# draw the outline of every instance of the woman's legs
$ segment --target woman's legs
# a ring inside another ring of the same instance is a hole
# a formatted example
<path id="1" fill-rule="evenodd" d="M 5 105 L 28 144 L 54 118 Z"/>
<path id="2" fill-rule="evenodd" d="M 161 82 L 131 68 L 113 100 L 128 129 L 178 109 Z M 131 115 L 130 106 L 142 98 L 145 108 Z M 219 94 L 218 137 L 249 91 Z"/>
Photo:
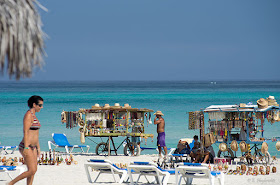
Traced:
<path id="1" fill-rule="evenodd" d="M 32 184 L 34 177 L 35 174 L 37 170 L 37 151 L 36 149 L 32 150 L 33 149 L 29 149 L 25 152 L 27 153 L 24 155 L 22 150 L 20 150 L 21 153 L 24 158 L 25 163 L 27 166 L 28 170 L 25 172 L 21 174 L 14 179 L 8 184 L 11 185 L 12 185 L 21 180 L 25 178 L 27 178 L 27 185 L 32 185 Z"/>
<path id="2" fill-rule="evenodd" d="M 34 174 L 29 177 L 27 177 L 27 185 L 32 185 L 34 178 L 34 176 L 37 170 L 37 148 L 33 149 L 35 150 L 31 150 L 33 154 L 33 159 L 35 159 L 34 170 L 33 168 Z"/>

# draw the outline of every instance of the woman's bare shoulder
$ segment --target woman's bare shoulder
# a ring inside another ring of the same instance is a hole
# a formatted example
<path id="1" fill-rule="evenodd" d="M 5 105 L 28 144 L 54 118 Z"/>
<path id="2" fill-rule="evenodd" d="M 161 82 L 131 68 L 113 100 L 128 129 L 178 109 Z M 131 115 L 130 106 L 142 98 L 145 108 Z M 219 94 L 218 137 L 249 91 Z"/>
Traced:
<path id="1" fill-rule="evenodd" d="M 27 111 L 25 114 L 24 119 L 31 119 L 32 115 L 30 111 Z"/>

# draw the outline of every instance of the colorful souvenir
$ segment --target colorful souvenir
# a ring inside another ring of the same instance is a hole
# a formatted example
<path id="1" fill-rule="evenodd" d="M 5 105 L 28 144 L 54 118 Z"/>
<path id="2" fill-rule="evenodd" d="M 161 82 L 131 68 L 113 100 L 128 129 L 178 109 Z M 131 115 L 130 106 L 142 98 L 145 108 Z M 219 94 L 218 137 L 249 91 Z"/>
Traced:
<path id="1" fill-rule="evenodd" d="M 276 173 L 276 167 L 274 165 L 272 168 L 272 173 Z"/>

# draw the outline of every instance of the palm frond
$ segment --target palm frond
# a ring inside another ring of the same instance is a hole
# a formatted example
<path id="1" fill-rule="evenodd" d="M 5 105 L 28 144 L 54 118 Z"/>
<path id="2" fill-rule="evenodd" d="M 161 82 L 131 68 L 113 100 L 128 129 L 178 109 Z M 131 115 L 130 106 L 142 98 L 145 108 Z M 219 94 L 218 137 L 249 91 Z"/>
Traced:
<path id="1" fill-rule="evenodd" d="M 42 30 L 42 24 L 40 16 L 36 8 L 36 4 L 44 10 L 46 10 L 40 3 L 35 0 L 0 0 L 0 70 L 3 74 L 6 65 L 8 75 L 12 78 L 13 76 L 17 79 L 28 77 L 31 77 L 33 69 L 36 67 L 40 67 L 41 68 L 44 63 L 43 58 L 45 54 L 44 47 L 44 39 L 46 38 L 46 34 Z"/>

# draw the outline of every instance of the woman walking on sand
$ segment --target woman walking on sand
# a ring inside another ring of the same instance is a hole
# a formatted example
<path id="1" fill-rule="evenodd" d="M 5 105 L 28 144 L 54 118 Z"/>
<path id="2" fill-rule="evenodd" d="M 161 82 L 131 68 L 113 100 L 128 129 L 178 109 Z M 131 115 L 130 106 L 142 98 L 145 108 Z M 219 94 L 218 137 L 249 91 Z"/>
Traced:
<path id="1" fill-rule="evenodd" d="M 39 130 L 41 126 L 39 121 L 35 115 L 36 112 L 40 112 L 40 111 L 43 107 L 43 98 L 34 95 L 29 98 L 28 103 L 29 108 L 30 108 L 26 113 L 23 120 L 23 131 L 24 135 L 22 140 L 20 144 L 19 145 L 19 150 L 23 157 L 28 169 L 27 171 L 21 174 L 14 179 L 10 182 L 9 181 L 8 185 L 12 185 L 21 180 L 25 178 L 27 178 L 27 185 L 32 185 L 35 173 L 36 173 L 37 169 L 37 157 L 40 156 L 39 134 Z"/>

